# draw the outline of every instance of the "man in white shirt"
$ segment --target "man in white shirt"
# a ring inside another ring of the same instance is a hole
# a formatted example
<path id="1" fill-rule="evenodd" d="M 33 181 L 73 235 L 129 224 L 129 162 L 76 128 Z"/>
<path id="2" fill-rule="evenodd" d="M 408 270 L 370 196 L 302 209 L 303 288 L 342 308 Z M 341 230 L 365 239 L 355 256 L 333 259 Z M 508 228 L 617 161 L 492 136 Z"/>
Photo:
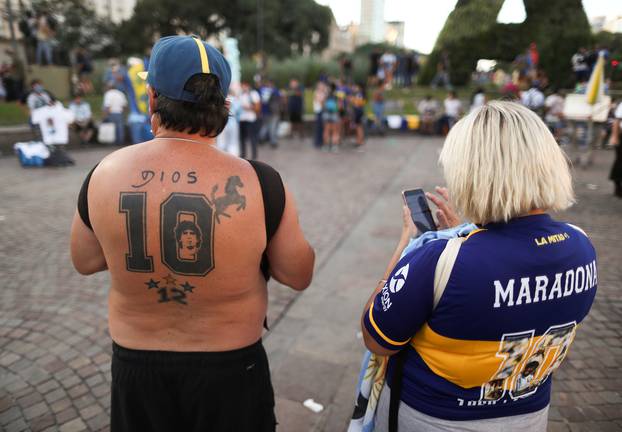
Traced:
<path id="1" fill-rule="evenodd" d="M 73 124 L 74 129 L 78 132 L 80 138 L 81 144 L 86 144 L 90 142 L 94 133 L 94 127 L 92 119 L 92 114 L 90 104 L 86 101 L 82 99 L 82 95 L 78 92 L 68 107 L 73 113 L 75 120 Z"/>
<path id="2" fill-rule="evenodd" d="M 397 58 L 393 53 L 389 52 L 385 52 L 380 59 L 381 66 L 384 71 L 385 81 L 385 85 L 387 89 L 390 89 L 392 84 L 394 71 L 396 66 Z"/>
<path id="3" fill-rule="evenodd" d="M 458 120 L 463 110 L 462 106 L 462 102 L 458 99 L 455 91 L 450 91 L 447 98 L 444 100 L 445 114 L 447 123 L 450 130 Z"/>
<path id="4" fill-rule="evenodd" d="M 545 114 L 545 122 L 558 142 L 560 141 L 560 134 L 563 128 L 562 121 L 565 101 L 564 97 L 560 95 L 557 89 L 553 89 L 552 93 L 546 97 L 544 104 Z"/>
<path id="5" fill-rule="evenodd" d="M 530 87 L 530 89 L 521 93 L 521 103 L 528 108 L 533 111 L 540 115 L 542 114 L 542 110 L 544 106 L 545 96 L 539 88 L 537 83 L 533 83 Z"/>
<path id="6" fill-rule="evenodd" d="M 587 54 L 585 48 L 580 48 L 579 51 L 572 56 L 571 61 L 572 66 L 577 82 L 583 82 L 589 80 L 589 67 L 586 60 Z"/>
<path id="7" fill-rule="evenodd" d="M 124 93 L 110 85 L 104 95 L 103 103 L 104 117 L 106 122 L 111 122 L 115 124 L 115 145 L 123 145 L 125 141 L 125 124 L 123 114 L 128 104 L 127 98 Z"/>
<path id="8" fill-rule="evenodd" d="M 257 143 L 258 139 L 257 120 L 257 114 L 260 110 L 260 97 L 258 92 L 250 87 L 246 81 L 241 84 L 242 90 L 239 99 L 241 108 L 239 117 L 240 127 L 240 158 L 246 158 L 246 141 L 250 139 L 251 149 L 251 159 L 257 159 Z"/>

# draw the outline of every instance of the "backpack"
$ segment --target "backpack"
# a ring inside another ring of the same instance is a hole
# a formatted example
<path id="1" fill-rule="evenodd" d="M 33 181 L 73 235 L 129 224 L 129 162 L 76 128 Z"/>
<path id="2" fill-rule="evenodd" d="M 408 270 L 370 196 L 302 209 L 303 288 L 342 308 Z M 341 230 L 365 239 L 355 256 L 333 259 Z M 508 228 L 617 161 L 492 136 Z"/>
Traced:
<path id="1" fill-rule="evenodd" d="M 335 97 L 334 96 L 330 96 L 325 102 L 325 110 L 329 113 L 337 113 L 338 111 L 338 103 Z"/>

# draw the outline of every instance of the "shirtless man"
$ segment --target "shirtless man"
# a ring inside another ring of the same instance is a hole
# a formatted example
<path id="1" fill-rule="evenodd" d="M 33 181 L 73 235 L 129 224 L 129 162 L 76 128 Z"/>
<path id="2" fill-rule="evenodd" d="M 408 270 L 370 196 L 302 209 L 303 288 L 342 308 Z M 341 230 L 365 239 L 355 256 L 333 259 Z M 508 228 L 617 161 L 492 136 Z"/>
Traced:
<path id="1" fill-rule="evenodd" d="M 315 257 L 299 226 L 295 202 L 276 171 L 267 165 L 240 159 L 217 149 L 214 138 L 224 127 L 229 116 L 225 100 L 230 80 L 230 66 L 216 49 L 191 36 L 162 37 L 153 49 L 147 78 L 153 140 L 121 149 L 107 156 L 85 180 L 72 226 L 71 249 L 74 267 L 84 275 L 109 269 L 111 280 L 109 299 L 109 328 L 113 342 L 111 431 L 275 431 L 274 398 L 266 355 L 260 340 L 267 307 L 267 278 L 271 276 L 298 291 L 310 285 Z"/>

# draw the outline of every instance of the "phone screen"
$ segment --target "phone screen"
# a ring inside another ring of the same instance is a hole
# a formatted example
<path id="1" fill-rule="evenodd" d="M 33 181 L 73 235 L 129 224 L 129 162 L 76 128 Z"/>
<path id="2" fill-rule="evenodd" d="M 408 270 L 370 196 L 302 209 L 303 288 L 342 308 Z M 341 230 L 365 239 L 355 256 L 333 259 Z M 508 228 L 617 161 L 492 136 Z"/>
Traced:
<path id="1" fill-rule="evenodd" d="M 422 233 L 429 231 L 433 231 L 437 230 L 433 217 L 424 192 L 422 189 L 415 189 L 411 190 L 403 191 L 403 196 L 407 206 L 409 207 L 413 221 L 419 232 Z"/>

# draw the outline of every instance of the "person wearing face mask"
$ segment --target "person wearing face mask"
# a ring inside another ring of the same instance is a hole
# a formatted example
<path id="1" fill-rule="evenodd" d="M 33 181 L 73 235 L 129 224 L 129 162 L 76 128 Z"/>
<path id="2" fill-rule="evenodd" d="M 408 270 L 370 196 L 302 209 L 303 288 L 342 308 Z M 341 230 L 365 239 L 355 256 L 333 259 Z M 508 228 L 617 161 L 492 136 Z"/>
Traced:
<path id="1" fill-rule="evenodd" d="M 32 130 L 36 130 L 36 126 L 33 124 L 32 117 L 34 111 L 39 108 L 53 104 L 53 98 L 44 88 L 42 82 L 38 79 L 33 79 L 31 82 L 31 89 L 30 93 L 26 96 L 26 104 L 29 110 L 29 124 Z"/>
<path id="2" fill-rule="evenodd" d="M 50 94 L 45 90 L 43 85 L 41 81 L 37 79 L 31 80 L 31 91 L 27 97 L 26 102 L 31 114 L 35 109 L 48 105 L 52 102 L 52 98 Z"/>

